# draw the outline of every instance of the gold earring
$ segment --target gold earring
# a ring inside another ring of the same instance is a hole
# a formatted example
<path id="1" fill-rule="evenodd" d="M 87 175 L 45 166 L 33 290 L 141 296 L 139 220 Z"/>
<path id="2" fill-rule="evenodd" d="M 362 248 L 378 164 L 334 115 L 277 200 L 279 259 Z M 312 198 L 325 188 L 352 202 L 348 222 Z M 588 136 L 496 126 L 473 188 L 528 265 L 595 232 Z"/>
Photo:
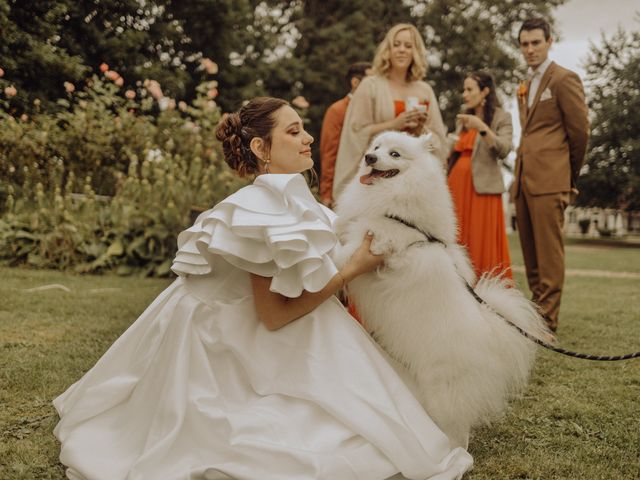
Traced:
<path id="1" fill-rule="evenodd" d="M 270 164 L 270 160 L 266 160 L 265 163 L 265 171 L 268 175 L 270 172 L 269 166 Z"/>

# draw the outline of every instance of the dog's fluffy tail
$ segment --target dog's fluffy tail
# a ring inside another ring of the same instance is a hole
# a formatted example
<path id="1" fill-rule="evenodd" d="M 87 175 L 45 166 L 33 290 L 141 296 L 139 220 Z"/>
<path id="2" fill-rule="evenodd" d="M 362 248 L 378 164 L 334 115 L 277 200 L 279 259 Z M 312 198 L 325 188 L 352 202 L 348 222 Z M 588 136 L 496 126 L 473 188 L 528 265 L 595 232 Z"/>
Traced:
<path id="1" fill-rule="evenodd" d="M 535 304 L 525 298 L 521 291 L 516 287 L 514 282 L 503 275 L 497 275 L 490 273 L 482 276 L 474 289 L 477 295 L 496 313 L 504 319 L 517 326 L 536 338 L 548 342 L 552 339 L 552 335 L 546 326 Z"/>

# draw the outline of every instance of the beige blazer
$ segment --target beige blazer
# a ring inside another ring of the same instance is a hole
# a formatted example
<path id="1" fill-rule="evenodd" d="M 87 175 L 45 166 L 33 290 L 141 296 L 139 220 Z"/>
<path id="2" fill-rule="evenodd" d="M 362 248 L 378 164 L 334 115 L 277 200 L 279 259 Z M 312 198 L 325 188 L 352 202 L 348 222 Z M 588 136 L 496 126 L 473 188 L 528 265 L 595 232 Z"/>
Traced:
<path id="1" fill-rule="evenodd" d="M 394 101 L 389 88 L 388 80 L 385 76 L 374 75 L 363 79 L 353 96 L 348 106 L 342 131 L 336 161 L 333 188 L 333 198 L 337 199 L 344 188 L 356 174 L 360 162 L 372 138 L 371 125 L 380 123 L 393 119 L 395 115 Z M 439 108 L 437 99 L 430 85 L 420 80 L 418 84 L 422 92 L 421 96 L 429 99 L 429 119 L 424 129 L 434 133 L 432 142 L 436 155 L 444 161 L 446 157 L 446 131 Z"/>
<path id="2" fill-rule="evenodd" d="M 505 158 L 513 148 L 513 127 L 510 113 L 507 112 L 500 108 L 496 108 L 490 127 L 496 136 L 495 142 L 495 146 L 489 146 L 478 133 L 476 136 L 471 159 L 472 173 L 472 178 L 474 189 L 478 194 L 499 194 L 505 191 L 505 187 L 501 169 L 501 160 Z M 456 128 L 458 134 L 461 127 Z"/>
<path id="3" fill-rule="evenodd" d="M 527 106 L 526 94 L 518 99 L 518 103 L 522 134 L 517 154 L 514 193 L 518 195 L 522 182 L 526 182 L 528 190 L 534 195 L 564 192 L 569 192 L 574 186 L 585 156 L 589 133 L 588 111 L 581 81 L 577 74 L 552 62 L 547 69 L 542 78 L 531 108 Z"/>

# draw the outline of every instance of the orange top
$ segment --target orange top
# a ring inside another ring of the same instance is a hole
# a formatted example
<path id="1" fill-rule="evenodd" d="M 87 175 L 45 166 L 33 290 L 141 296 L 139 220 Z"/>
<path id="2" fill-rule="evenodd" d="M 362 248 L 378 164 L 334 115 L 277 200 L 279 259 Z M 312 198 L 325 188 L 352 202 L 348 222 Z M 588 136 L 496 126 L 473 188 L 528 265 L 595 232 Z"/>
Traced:
<path id="1" fill-rule="evenodd" d="M 402 112 L 404 112 L 406 108 L 405 103 L 403 100 L 394 100 L 394 103 L 395 117 L 399 116 Z"/>
<path id="2" fill-rule="evenodd" d="M 350 98 L 347 96 L 332 104 L 326 111 L 322 126 L 320 140 L 320 157 L 321 171 L 319 191 L 321 201 L 327 204 L 332 203 L 332 192 L 335 168 L 335 164 L 342 130 L 347 108 Z"/>

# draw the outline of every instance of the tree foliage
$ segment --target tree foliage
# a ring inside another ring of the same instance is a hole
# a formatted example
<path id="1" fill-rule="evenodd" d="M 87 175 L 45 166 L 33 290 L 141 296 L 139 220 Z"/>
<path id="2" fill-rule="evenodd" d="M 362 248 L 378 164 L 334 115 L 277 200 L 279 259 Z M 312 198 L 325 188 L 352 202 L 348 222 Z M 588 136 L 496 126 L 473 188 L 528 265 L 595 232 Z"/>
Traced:
<path id="1" fill-rule="evenodd" d="M 196 85 L 200 84 L 205 76 L 200 60 L 209 57 L 220 66 L 219 90 L 225 94 L 217 100 L 226 111 L 236 109 L 244 99 L 261 94 L 278 94 L 287 97 L 292 89 L 292 74 L 278 63 L 291 51 L 295 41 L 295 25 L 290 19 L 299 5 L 296 1 L 218 0 L 94 0 L 79 2 L 68 0 L 0 0 L 0 29 L 3 33 L 3 41 L 0 45 L 0 66 L 5 72 L 7 81 L 0 79 L 0 86 L 14 85 L 19 93 L 12 101 L 12 107 L 19 112 L 33 110 L 32 101 L 37 98 L 45 109 L 55 108 L 55 100 L 65 95 L 64 82 L 73 82 L 77 87 L 104 62 L 122 76 L 127 88 L 141 88 L 143 80 L 150 78 L 159 81 L 165 94 L 174 98 L 191 100 Z"/>
<path id="2" fill-rule="evenodd" d="M 588 95 L 592 126 L 589 152 L 583 174 L 579 179 L 578 185 L 581 192 L 578 201 L 580 205 L 619 208 L 634 210 L 640 209 L 640 30 L 629 32 L 620 30 L 609 38 L 602 34 L 601 46 L 592 45 L 586 66 Z"/>
<path id="3" fill-rule="evenodd" d="M 17 95 L 12 101 L 13 108 L 21 110 L 34 99 L 54 99 L 63 95 L 63 81 L 80 79 L 87 71 L 82 58 L 69 53 L 58 45 L 63 31 L 64 18 L 68 7 L 62 2 L 50 0 L 25 0 L 19 3 L 7 0 L 0 0 L 0 30 L 2 37 L 0 44 L 0 66 L 8 80 L 0 79 L 0 86 L 14 86 L 17 90 Z"/>
<path id="4" fill-rule="evenodd" d="M 158 80 L 168 95 L 186 99 L 204 76 L 199 60 L 204 57 L 213 59 L 220 67 L 218 79 L 221 95 L 216 99 L 225 111 L 236 109 L 244 99 L 261 94 L 276 95 L 291 99 L 300 93 L 310 100 L 311 107 L 307 114 L 314 133 L 318 133 L 323 113 L 330 104 L 344 95 L 347 89 L 343 79 L 347 66 L 354 61 L 371 60 L 375 49 L 389 27 L 398 22 L 414 22 L 424 35 L 430 54 L 431 67 L 427 77 L 439 97 L 446 121 L 450 129 L 461 102 L 460 93 L 463 77 L 470 69 L 489 68 L 494 72 L 499 85 L 505 93 L 512 93 L 519 57 L 514 37 L 520 22 L 531 15 L 541 15 L 552 19 L 552 10 L 567 0 L 407 0 L 400 2 L 376 0 L 199 0 L 93 0 L 82 2 L 68 0 L 0 0 L 0 27 L 3 32 L 3 42 L 0 46 L 0 65 L 17 88 L 19 94 L 12 102 L 13 108 L 29 110 L 33 98 L 52 101 L 64 95 L 63 81 L 80 82 L 104 61 L 121 74 L 128 87 L 139 87 L 146 77 Z"/>
<path id="5" fill-rule="evenodd" d="M 248 79 L 243 79 L 238 67 L 232 67 L 231 60 L 235 53 L 242 52 L 254 42 L 248 30 L 249 25 L 253 24 L 253 12 L 256 3 L 252 0 L 166 0 L 166 5 L 168 13 L 179 22 L 187 39 L 187 46 L 193 58 L 204 57 L 212 59 L 219 66 L 220 72 L 218 79 L 220 90 L 224 94 L 217 100 L 225 102 L 226 111 L 232 111 L 236 106 L 234 101 L 229 98 L 238 96 L 234 90 L 243 92 L 242 85 L 248 83 Z M 197 83 L 200 76 L 200 71 L 197 63 L 191 63 L 186 67 L 192 82 Z M 250 96 L 257 92 L 247 92 Z"/>
<path id="6" fill-rule="evenodd" d="M 41 101 L 41 108 L 47 109 L 56 108 L 55 100 L 65 96 L 64 82 L 71 82 L 80 88 L 88 75 L 104 62 L 120 73 L 128 87 L 140 86 L 145 77 L 159 80 L 167 92 L 174 95 L 184 95 L 188 78 L 184 64 L 187 51 L 181 47 L 186 40 L 179 24 L 167 16 L 165 6 L 158 0 L 95 0 L 79 2 L 71 0 L 0 0 L 0 30 L 2 34 L 0 45 L 0 66 L 4 71 L 6 79 L 0 79 L 0 86 L 13 85 L 18 92 L 10 104 L 17 112 L 33 110 L 33 100 Z"/>

